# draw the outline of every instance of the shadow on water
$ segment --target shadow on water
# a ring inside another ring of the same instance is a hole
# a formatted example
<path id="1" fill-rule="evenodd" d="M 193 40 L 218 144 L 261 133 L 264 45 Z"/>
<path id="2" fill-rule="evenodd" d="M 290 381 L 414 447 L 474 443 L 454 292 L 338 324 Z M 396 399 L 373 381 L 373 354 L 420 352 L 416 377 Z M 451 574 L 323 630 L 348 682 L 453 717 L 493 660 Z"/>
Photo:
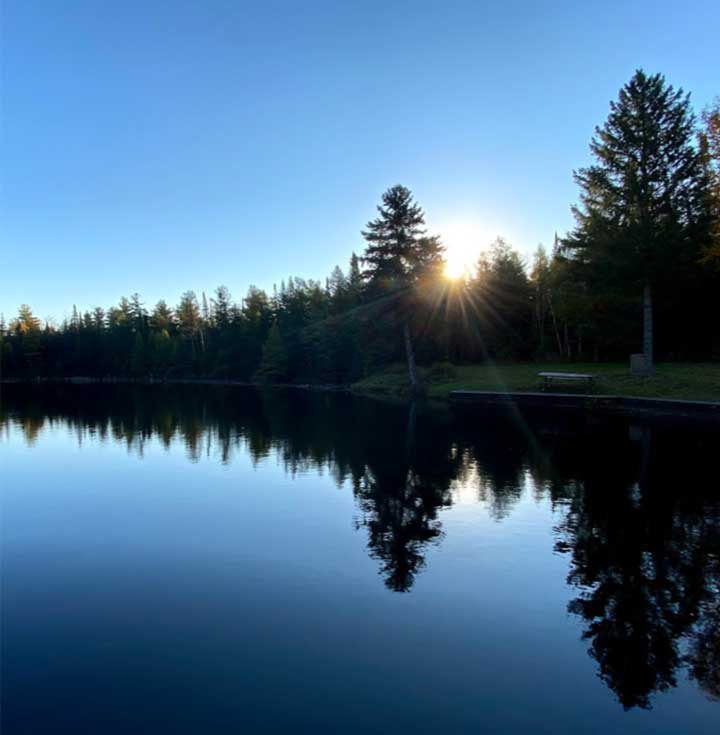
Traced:
<path id="1" fill-rule="evenodd" d="M 410 590 L 424 567 L 429 546 L 443 542 L 440 511 L 453 505 L 453 488 L 471 483 L 498 523 L 509 516 L 528 487 L 556 510 L 555 550 L 569 558 L 570 612 L 582 622 L 583 634 L 600 676 L 624 708 L 649 708 L 654 694 L 673 687 L 683 671 L 711 698 L 720 698 L 720 493 L 717 488 L 713 437 L 709 434 L 634 426 L 618 420 L 523 418 L 498 411 L 463 417 L 421 406 L 389 405 L 345 395 L 293 391 L 257 392 L 237 388 L 199 387 L 59 386 L 5 391 L 1 422 L 20 426 L 28 444 L 35 443 L 43 426 L 63 423 L 83 442 L 91 437 L 122 443 L 141 457 L 148 441 L 157 438 L 165 447 L 182 440 L 191 461 L 206 454 L 228 464 L 239 451 L 247 451 L 255 463 L 271 455 L 278 457 L 289 476 L 313 469 L 329 469 L 338 484 L 350 483 L 359 509 L 356 527 L 366 533 L 368 554 L 377 561 L 385 586 L 399 594 Z"/>

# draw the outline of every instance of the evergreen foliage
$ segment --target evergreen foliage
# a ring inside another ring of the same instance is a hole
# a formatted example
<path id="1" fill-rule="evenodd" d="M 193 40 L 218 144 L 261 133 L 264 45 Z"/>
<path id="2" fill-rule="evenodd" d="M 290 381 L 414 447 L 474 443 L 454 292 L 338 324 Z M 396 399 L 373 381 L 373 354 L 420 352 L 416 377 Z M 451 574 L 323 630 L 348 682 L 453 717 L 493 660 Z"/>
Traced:
<path id="1" fill-rule="evenodd" d="M 262 359 L 256 376 L 261 380 L 269 382 L 282 382 L 287 379 L 288 361 L 288 357 L 278 325 L 274 323 L 269 332 L 263 348 Z"/>
<path id="2" fill-rule="evenodd" d="M 621 319 L 612 330 L 609 323 L 617 313 L 613 307 L 627 301 L 628 311 L 636 306 L 638 315 L 641 294 L 650 299 L 662 328 L 659 338 L 666 352 L 674 345 L 689 351 L 688 336 L 692 336 L 693 322 L 705 306 L 697 288 L 704 276 L 700 261 L 709 243 L 712 215 L 709 205 L 709 182 L 702 152 L 696 144 L 695 120 L 689 105 L 689 96 L 667 84 L 662 74 L 647 75 L 640 69 L 620 92 L 603 127 L 598 127 L 590 146 L 596 162 L 576 173 L 581 203 L 574 211 L 578 226 L 564 242 L 564 251 L 575 263 L 572 280 L 586 289 L 590 298 L 587 305 L 601 321 L 600 332 L 616 335 L 618 327 L 629 338 L 640 323 L 640 317 Z M 652 334 L 645 334 L 646 352 L 652 349 Z"/>
<path id="3" fill-rule="evenodd" d="M 704 260 L 715 265 L 720 269 L 720 96 L 714 103 L 703 112 L 704 129 L 701 133 L 700 140 L 708 177 L 710 182 L 709 197 L 713 224 L 710 242 L 704 254 Z"/>
<path id="4" fill-rule="evenodd" d="M 161 300 L 149 310 L 137 293 L 106 309 L 99 306 L 84 312 L 73 305 L 71 318 L 61 324 L 43 323 L 26 304 L 10 322 L 0 319 L 0 358 L 3 378 L 80 376 L 160 379 L 202 377 L 277 382 L 352 383 L 387 365 L 408 360 L 411 374 L 415 358 L 422 364 L 441 362 L 467 363 L 506 359 L 626 360 L 629 353 L 641 351 L 642 292 L 652 293 L 656 352 L 660 358 L 684 359 L 720 357 L 720 120 L 720 102 L 704 112 L 702 129 L 698 128 L 686 94 L 670 86 L 663 77 L 638 71 L 620 92 L 604 125 L 597 129 L 590 147 L 596 161 L 575 174 L 581 191 L 574 230 L 549 252 L 540 246 L 530 265 L 501 237 L 480 253 L 475 273 L 453 282 L 443 275 L 443 246 L 439 237 L 427 234 L 424 213 L 408 188 L 396 184 L 384 194 L 376 216 L 364 229 L 365 250 L 360 257 L 353 252 L 346 270 L 338 266 L 322 282 L 289 277 L 271 295 L 253 286 L 238 304 L 224 285 L 209 296 L 186 291 L 175 308 Z"/>

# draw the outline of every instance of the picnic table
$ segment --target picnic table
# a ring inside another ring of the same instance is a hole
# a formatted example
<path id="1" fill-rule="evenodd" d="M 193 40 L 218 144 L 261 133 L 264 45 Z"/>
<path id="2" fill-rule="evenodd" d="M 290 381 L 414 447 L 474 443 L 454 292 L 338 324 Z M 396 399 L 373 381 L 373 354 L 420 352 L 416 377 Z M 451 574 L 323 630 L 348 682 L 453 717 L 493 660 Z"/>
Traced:
<path id="1" fill-rule="evenodd" d="M 541 372 L 537 374 L 543 380 L 542 389 L 547 390 L 553 381 L 558 381 L 562 382 L 567 381 L 579 381 L 587 383 L 588 386 L 592 386 L 595 379 L 595 376 L 591 374 L 571 373 L 561 372 Z"/>

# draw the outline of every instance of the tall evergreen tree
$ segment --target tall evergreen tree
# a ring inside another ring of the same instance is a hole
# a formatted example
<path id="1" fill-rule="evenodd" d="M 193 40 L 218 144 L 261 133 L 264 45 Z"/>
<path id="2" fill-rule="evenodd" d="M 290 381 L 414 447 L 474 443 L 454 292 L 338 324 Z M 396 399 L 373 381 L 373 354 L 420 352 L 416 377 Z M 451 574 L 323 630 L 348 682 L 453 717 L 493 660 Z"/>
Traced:
<path id="1" fill-rule="evenodd" d="M 442 249 L 439 238 L 426 236 L 425 216 L 421 207 L 415 202 L 411 190 L 401 185 L 396 185 L 387 190 L 382 197 L 382 204 L 377 207 L 379 216 L 369 222 L 362 233 L 367 245 L 363 258 L 365 267 L 363 276 L 370 285 L 384 287 L 405 287 L 415 282 L 427 268 L 439 265 L 442 261 Z"/>
<path id="2" fill-rule="evenodd" d="M 181 300 L 175 312 L 181 337 L 185 340 L 190 349 L 190 359 L 193 365 L 194 370 L 196 366 L 195 363 L 197 359 L 197 347 L 198 339 L 201 333 L 201 314 L 200 309 L 196 295 L 194 291 L 187 291 L 182 295 Z"/>
<path id="3" fill-rule="evenodd" d="M 230 322 L 230 312 L 232 305 L 232 298 L 229 289 L 225 286 L 219 286 L 215 292 L 215 296 L 212 300 L 215 325 L 221 330 L 227 328 Z"/>
<path id="4" fill-rule="evenodd" d="M 171 309 L 164 300 L 159 300 L 154 308 L 150 318 L 150 322 L 154 330 L 158 332 L 165 331 L 170 334 L 175 322 L 174 316 Z"/>
<path id="5" fill-rule="evenodd" d="M 478 265 L 476 278 L 469 284 L 478 313 L 484 346 L 489 352 L 502 357 L 528 357 L 532 321 L 531 302 L 532 291 L 522 258 L 503 238 L 498 237 L 491 245 L 489 250 L 481 254 Z"/>
<path id="6" fill-rule="evenodd" d="M 353 306 L 359 301 L 363 288 L 363 279 L 360 264 L 360 260 L 354 251 L 351 256 L 348 276 L 347 277 L 347 288 Z"/>
<path id="7" fill-rule="evenodd" d="M 363 274 L 371 296 L 392 295 L 394 303 L 398 304 L 411 386 L 413 390 L 418 389 L 418 382 L 414 351 L 410 328 L 410 317 L 414 306 L 413 291 L 422 277 L 432 271 L 441 270 L 443 250 L 439 238 L 426 235 L 424 211 L 415 201 L 410 190 L 403 186 L 397 185 L 387 190 L 382 197 L 382 204 L 377 207 L 379 216 L 369 222 L 362 234 L 368 245 L 362 259 L 365 267 Z"/>
<path id="8" fill-rule="evenodd" d="M 282 336 L 276 321 L 270 329 L 263 348 L 262 359 L 256 376 L 261 380 L 271 382 L 279 382 L 287 379 L 288 361 L 288 357 Z"/>
<path id="9" fill-rule="evenodd" d="M 39 318 L 35 316 L 29 304 L 22 304 L 19 310 L 17 318 L 10 323 L 10 333 L 16 338 L 16 342 L 22 367 L 28 375 L 37 375 L 40 370 L 40 356 L 42 344 L 42 326 Z"/>
<path id="10" fill-rule="evenodd" d="M 41 324 L 40 319 L 35 316 L 30 306 L 26 304 L 22 304 L 19 309 L 17 318 L 11 322 L 10 328 L 12 332 L 18 335 L 37 334 L 41 332 Z"/>
<path id="11" fill-rule="evenodd" d="M 710 191 L 713 224 L 711 241 L 704 254 L 704 260 L 720 267 L 720 98 L 716 98 L 713 104 L 703 112 L 704 129 L 701 134 L 701 145 L 706 158 L 707 171 L 711 186 Z"/>
<path id="12" fill-rule="evenodd" d="M 94 307 L 92 314 L 93 322 L 93 326 L 96 331 L 102 331 L 105 326 L 105 310 L 101 307 Z"/>
<path id="13" fill-rule="evenodd" d="M 546 324 L 551 301 L 550 284 L 551 271 L 550 260 L 544 247 L 541 243 L 534 253 L 530 277 L 533 293 L 533 300 L 534 318 L 537 342 L 541 355 L 544 353 L 546 337 Z"/>
<path id="14" fill-rule="evenodd" d="M 574 208 L 577 226 L 565 243 L 566 250 L 586 266 L 589 281 L 600 287 L 618 283 L 641 290 L 643 295 L 643 345 L 647 372 L 653 370 L 653 292 L 671 274 L 692 270 L 707 235 L 709 220 L 707 208 L 707 179 L 702 157 L 694 143 L 694 118 L 689 105 L 689 96 L 667 84 L 662 74 L 647 75 L 640 69 L 621 90 L 604 125 L 597 128 L 590 147 L 597 162 L 576 172 L 575 177 L 581 189 L 580 206 Z"/>
<path id="15" fill-rule="evenodd" d="M 147 314 L 143 303 L 139 294 L 135 293 L 131 296 L 129 308 L 134 331 L 144 333 L 146 328 Z"/>

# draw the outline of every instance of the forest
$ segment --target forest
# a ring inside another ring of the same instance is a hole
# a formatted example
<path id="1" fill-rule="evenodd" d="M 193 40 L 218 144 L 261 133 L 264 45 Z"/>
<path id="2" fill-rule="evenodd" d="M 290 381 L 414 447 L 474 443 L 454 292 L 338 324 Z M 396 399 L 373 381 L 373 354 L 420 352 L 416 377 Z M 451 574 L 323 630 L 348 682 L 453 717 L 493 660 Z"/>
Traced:
<path id="1" fill-rule="evenodd" d="M 323 280 L 288 278 L 270 293 L 252 286 L 239 302 L 224 285 L 209 294 L 186 291 L 176 306 L 162 300 L 152 306 L 135 293 L 112 307 L 80 311 L 73 305 L 72 316 L 61 324 L 43 323 L 25 303 L 11 320 L 0 320 L 0 359 L 3 379 L 73 377 L 169 380 L 203 378 L 280 383 L 351 384 L 393 363 L 406 362 L 411 385 L 418 384 L 416 365 L 545 360 L 626 361 L 631 353 L 643 353 L 649 373 L 655 361 L 720 360 L 720 99 L 696 116 L 687 93 L 670 85 L 661 74 L 648 75 L 640 69 L 620 91 L 605 122 L 597 127 L 590 144 L 593 163 L 573 173 L 579 189 L 574 228 L 547 248 L 539 245 L 529 263 L 502 237 L 487 245 L 479 244 L 475 272 L 451 280 L 446 273 L 442 235 L 427 232 L 424 212 L 409 189 L 397 184 L 384 193 L 376 215 L 360 234 L 365 245 Z"/>

